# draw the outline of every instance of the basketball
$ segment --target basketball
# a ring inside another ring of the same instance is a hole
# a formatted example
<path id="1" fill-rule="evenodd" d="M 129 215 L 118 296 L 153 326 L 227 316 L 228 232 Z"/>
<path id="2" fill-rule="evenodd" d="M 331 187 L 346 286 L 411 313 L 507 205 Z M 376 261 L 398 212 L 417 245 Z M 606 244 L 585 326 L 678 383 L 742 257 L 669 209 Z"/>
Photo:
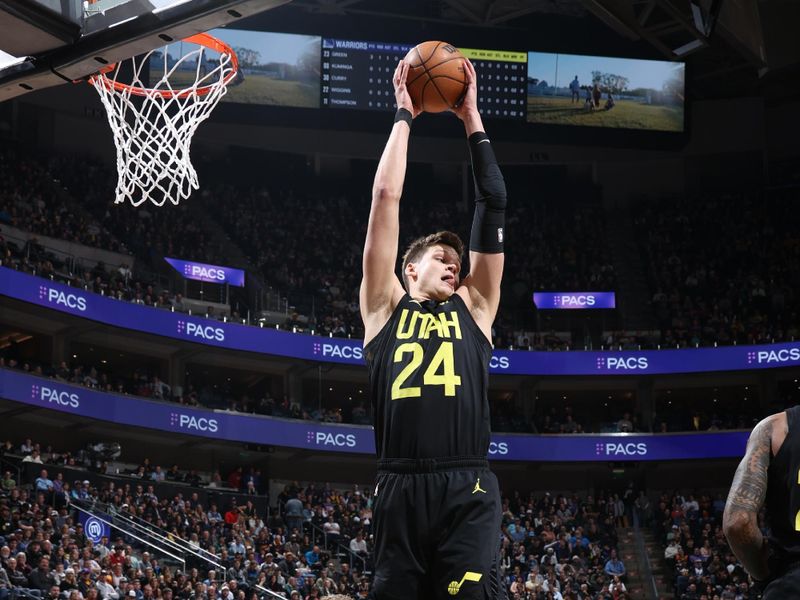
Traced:
<path id="1" fill-rule="evenodd" d="M 434 113 L 445 111 L 459 104 L 466 90 L 467 82 L 464 66 L 464 57 L 459 50 L 450 44 L 440 41 L 426 41 L 412 48 L 404 59 L 410 64 L 407 80 L 407 89 L 414 105 L 422 111 Z"/>

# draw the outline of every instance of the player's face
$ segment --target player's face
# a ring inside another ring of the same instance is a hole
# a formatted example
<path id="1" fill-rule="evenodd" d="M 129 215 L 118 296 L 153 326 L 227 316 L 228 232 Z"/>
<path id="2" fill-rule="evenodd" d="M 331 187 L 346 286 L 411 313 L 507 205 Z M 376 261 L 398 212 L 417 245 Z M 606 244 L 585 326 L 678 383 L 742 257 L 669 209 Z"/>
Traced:
<path id="1" fill-rule="evenodd" d="M 415 288 L 418 294 L 433 300 L 445 300 L 451 296 L 459 284 L 460 262 L 458 255 L 452 247 L 442 244 L 429 247 L 423 256 L 415 266 L 417 276 Z"/>

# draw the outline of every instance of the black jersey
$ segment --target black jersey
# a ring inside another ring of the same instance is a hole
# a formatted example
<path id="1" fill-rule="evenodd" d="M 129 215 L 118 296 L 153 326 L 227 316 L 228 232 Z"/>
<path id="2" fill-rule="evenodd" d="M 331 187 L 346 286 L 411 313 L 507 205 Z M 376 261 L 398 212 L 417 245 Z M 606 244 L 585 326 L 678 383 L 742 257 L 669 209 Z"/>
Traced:
<path id="1" fill-rule="evenodd" d="M 379 459 L 409 458 L 486 457 L 490 441 L 490 419 L 488 403 L 488 368 L 491 357 L 491 345 L 475 322 L 460 296 L 454 293 L 447 301 L 417 301 L 405 294 L 379 334 L 365 346 L 365 357 L 369 368 L 370 394 L 373 410 L 377 454 Z"/>
<path id="2" fill-rule="evenodd" d="M 788 433 L 776 456 L 772 458 L 768 470 L 768 482 L 765 506 L 770 531 L 770 544 L 784 561 L 791 563 L 800 560 L 800 406 L 795 406 L 785 411 L 787 420 Z"/>

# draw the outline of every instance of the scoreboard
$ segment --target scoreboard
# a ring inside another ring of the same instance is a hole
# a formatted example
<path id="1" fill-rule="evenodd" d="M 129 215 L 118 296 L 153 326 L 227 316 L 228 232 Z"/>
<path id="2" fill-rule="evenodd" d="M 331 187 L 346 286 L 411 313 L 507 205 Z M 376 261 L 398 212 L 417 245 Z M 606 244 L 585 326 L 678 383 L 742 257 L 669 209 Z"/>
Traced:
<path id="1" fill-rule="evenodd" d="M 458 48 L 475 65 L 479 113 L 486 119 L 510 123 L 534 123 L 549 126 L 590 127 L 676 132 L 685 132 L 685 64 L 680 62 L 529 51 L 470 48 Z M 411 43 L 362 40 L 305 34 L 226 29 L 215 29 L 210 33 L 234 48 L 239 58 L 240 75 L 228 87 L 222 102 L 316 109 L 325 111 L 324 121 L 333 121 L 345 111 L 394 112 L 395 106 L 392 78 L 399 61 L 415 46 Z M 182 42 L 176 42 L 168 47 L 163 61 L 153 61 L 150 68 L 174 65 L 176 56 L 183 56 Z M 596 84 L 602 89 L 603 103 L 585 104 L 585 95 Z M 219 58 L 209 51 L 210 66 Z M 575 90 L 581 90 L 579 101 L 575 101 Z M 159 80 L 164 73 L 153 73 Z"/>
<path id="2" fill-rule="evenodd" d="M 395 107 L 392 77 L 398 63 L 414 46 L 407 44 L 323 38 L 321 64 L 321 107 L 326 108 L 336 108 L 386 111 Z M 489 117 L 524 120 L 526 103 L 526 79 L 527 53 L 476 49 L 460 49 L 463 54 L 473 62 L 478 76 L 478 97 L 480 113 Z"/>
<path id="3" fill-rule="evenodd" d="M 489 117 L 515 119 L 524 119 L 526 115 L 527 53 L 491 50 L 469 49 L 461 48 L 461 52 L 472 62 L 475 67 L 478 78 L 477 84 L 478 88 L 479 112 Z"/>
<path id="4" fill-rule="evenodd" d="M 333 39 L 324 38 L 322 42 L 321 86 L 321 107 L 344 108 L 367 110 L 387 110 L 394 107 L 394 98 L 392 78 L 398 62 L 413 46 L 401 44 Z"/>

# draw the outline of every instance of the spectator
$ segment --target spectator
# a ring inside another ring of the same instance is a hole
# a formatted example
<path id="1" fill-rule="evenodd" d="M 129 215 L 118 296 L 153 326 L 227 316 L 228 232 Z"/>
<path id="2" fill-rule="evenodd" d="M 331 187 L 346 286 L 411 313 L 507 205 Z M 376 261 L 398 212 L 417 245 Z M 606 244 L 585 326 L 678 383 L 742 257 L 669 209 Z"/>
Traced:
<path id="1" fill-rule="evenodd" d="M 303 511 L 303 504 L 299 493 L 287 500 L 285 506 L 285 515 L 289 532 L 291 532 L 296 529 L 298 532 L 302 531 Z"/>
<path id="2" fill-rule="evenodd" d="M 50 569 L 49 559 L 45 557 L 41 557 L 38 563 L 38 567 L 32 571 L 28 577 L 29 587 L 35 589 L 44 591 L 49 589 L 57 584 L 54 578 L 51 574 Z"/>
<path id="3" fill-rule="evenodd" d="M 10 491 L 15 488 L 17 484 L 15 479 L 13 477 L 11 471 L 5 471 L 2 481 L 0 485 L 4 491 Z"/>
<path id="4" fill-rule="evenodd" d="M 69 567 L 65 569 L 65 574 L 62 580 L 59 585 L 61 592 L 66 592 L 68 593 L 73 590 L 78 589 L 78 584 L 74 568 Z"/>
<path id="5" fill-rule="evenodd" d="M 334 515 L 329 515 L 327 520 L 323 526 L 323 530 L 326 536 L 326 539 L 329 546 L 334 546 L 339 540 L 341 533 L 340 525 L 334 519 Z"/>
<path id="6" fill-rule="evenodd" d="M 604 571 L 608 576 L 612 577 L 616 576 L 621 577 L 625 576 L 626 570 L 622 561 L 618 559 L 616 550 L 612 550 L 611 555 L 604 567 Z"/>
<path id="7" fill-rule="evenodd" d="M 356 537 L 351 540 L 349 546 L 351 551 L 361 556 L 365 556 L 367 553 L 367 544 L 363 537 L 362 531 L 359 531 L 356 536 Z"/>
<path id="8" fill-rule="evenodd" d="M 59 600 L 61 596 L 61 591 L 59 585 L 54 585 L 49 588 L 48 593 L 45 600 Z"/>
<path id="9" fill-rule="evenodd" d="M 102 573 L 96 585 L 99 597 L 103 600 L 119 600 L 120 595 L 119 593 L 113 584 L 113 576 L 104 572 Z"/>
<path id="10" fill-rule="evenodd" d="M 609 592 L 615 600 L 616 599 L 622 597 L 627 593 L 627 589 L 624 583 L 621 579 L 619 575 L 614 575 L 612 581 L 608 587 Z"/>
<path id="11" fill-rule="evenodd" d="M 12 586 L 26 588 L 28 587 L 28 579 L 24 571 L 20 569 L 17 563 L 17 558 L 11 557 L 7 560 L 5 569 Z"/>
<path id="12" fill-rule="evenodd" d="M 38 464 L 43 464 L 40 456 L 40 452 L 37 450 L 33 450 L 30 454 L 26 455 L 21 462 L 30 462 Z"/>
<path id="13" fill-rule="evenodd" d="M 34 487 L 37 492 L 42 492 L 48 495 L 52 493 L 54 489 L 53 481 L 48 478 L 48 471 L 43 469 L 40 473 L 40 475 L 35 481 Z"/>
<path id="14" fill-rule="evenodd" d="M 634 428 L 633 422 L 631 420 L 631 414 L 626 412 L 621 419 L 617 422 L 617 431 L 619 432 L 628 433 L 633 432 Z"/>
<path id="15" fill-rule="evenodd" d="M 4 568 L 0 568 L 0 600 L 8 600 L 12 589 L 12 584 L 6 571 Z"/>
<path id="16" fill-rule="evenodd" d="M 320 550 L 318 546 L 314 545 L 310 550 L 305 553 L 305 558 L 308 565 L 313 568 L 316 565 L 320 565 Z"/>

